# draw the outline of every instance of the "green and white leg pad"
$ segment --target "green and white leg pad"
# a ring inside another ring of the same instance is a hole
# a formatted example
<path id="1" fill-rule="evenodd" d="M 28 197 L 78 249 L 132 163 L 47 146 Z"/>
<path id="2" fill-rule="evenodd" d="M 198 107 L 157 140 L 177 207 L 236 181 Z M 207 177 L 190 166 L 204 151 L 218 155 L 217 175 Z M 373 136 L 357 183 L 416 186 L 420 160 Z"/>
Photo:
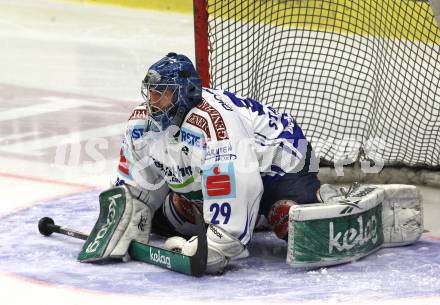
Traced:
<path id="1" fill-rule="evenodd" d="M 411 244 L 417 241 L 423 232 L 423 213 L 422 198 L 420 192 L 415 186 L 405 185 L 377 185 L 385 191 L 385 196 L 383 204 L 382 221 L 383 221 L 384 247 L 402 246 Z"/>
<path id="2" fill-rule="evenodd" d="M 148 243 L 151 228 L 152 214 L 150 207 L 138 198 L 142 197 L 142 191 L 134 197 L 132 193 L 136 189 L 131 189 L 127 186 L 113 188 L 103 192 L 99 195 L 100 207 L 100 213 L 97 221 L 88 238 L 84 244 L 78 258 L 79 262 L 90 262 L 103 260 L 109 258 L 122 258 L 127 255 L 128 249 L 131 241 L 135 240 L 144 243 Z"/>
<path id="3" fill-rule="evenodd" d="M 295 206 L 290 209 L 289 216 L 289 231 L 287 261 L 291 266 L 305 268 L 313 268 L 341 264 L 359 259 L 383 247 L 401 246 L 416 242 L 420 237 L 423 231 L 423 217 L 422 200 L 419 192 L 416 187 L 408 185 L 361 185 L 351 192 L 347 197 L 343 196 L 332 198 L 330 202 Z"/>

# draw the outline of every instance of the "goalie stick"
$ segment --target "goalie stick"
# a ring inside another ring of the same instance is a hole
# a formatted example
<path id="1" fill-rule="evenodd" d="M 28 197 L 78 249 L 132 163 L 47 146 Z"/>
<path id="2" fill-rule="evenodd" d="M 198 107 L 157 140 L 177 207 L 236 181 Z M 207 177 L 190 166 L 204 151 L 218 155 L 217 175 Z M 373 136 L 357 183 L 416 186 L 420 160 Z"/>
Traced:
<path id="1" fill-rule="evenodd" d="M 192 257 L 183 254 L 135 241 L 132 241 L 129 247 L 129 251 L 130 257 L 134 260 L 156 265 L 176 272 L 199 277 L 205 273 L 207 260 L 207 249 L 206 228 L 202 217 L 197 209 L 193 207 L 196 218 L 198 244 L 196 252 Z M 88 238 L 87 234 L 68 228 L 60 226 L 55 224 L 53 219 L 49 217 L 44 217 L 39 220 L 38 227 L 40 233 L 45 236 L 49 236 L 53 233 L 57 233 L 84 240 Z"/>

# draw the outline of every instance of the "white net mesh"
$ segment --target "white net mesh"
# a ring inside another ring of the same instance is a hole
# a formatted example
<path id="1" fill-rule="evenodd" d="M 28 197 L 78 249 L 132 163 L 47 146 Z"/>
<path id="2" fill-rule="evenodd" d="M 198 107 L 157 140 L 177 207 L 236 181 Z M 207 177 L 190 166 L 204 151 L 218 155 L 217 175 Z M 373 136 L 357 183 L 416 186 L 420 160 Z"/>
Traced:
<path id="1" fill-rule="evenodd" d="M 389 0 L 283 1 L 279 0 L 263 1 L 240 0 L 230 1 L 208 0 L 209 30 L 210 82 L 212 87 L 226 89 L 258 100 L 292 114 L 298 121 L 324 163 L 335 164 L 341 161 L 346 164 L 366 159 L 382 162 L 387 166 L 405 166 L 434 169 L 440 168 L 440 31 L 435 20 L 432 9 L 428 2 L 408 0 Z"/>

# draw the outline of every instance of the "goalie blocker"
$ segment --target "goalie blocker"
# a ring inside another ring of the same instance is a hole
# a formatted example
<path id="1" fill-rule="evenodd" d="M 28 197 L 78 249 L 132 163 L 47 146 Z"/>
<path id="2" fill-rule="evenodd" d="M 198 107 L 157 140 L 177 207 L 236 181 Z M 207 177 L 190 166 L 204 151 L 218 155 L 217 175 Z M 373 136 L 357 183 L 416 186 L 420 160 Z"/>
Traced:
<path id="1" fill-rule="evenodd" d="M 417 187 L 408 185 L 361 185 L 349 194 L 332 198 L 329 202 L 318 204 L 298 205 L 291 208 L 289 212 L 289 227 L 287 261 L 292 267 L 309 268 L 321 267 L 345 263 L 359 259 L 383 247 L 403 246 L 416 242 L 420 237 L 423 231 L 423 218 L 422 199 Z"/>

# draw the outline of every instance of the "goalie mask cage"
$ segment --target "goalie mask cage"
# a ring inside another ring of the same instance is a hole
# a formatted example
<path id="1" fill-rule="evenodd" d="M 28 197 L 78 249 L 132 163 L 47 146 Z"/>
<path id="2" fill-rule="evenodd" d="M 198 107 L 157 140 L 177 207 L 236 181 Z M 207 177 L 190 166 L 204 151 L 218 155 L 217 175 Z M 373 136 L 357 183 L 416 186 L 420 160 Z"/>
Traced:
<path id="1" fill-rule="evenodd" d="M 355 166 L 343 168 L 347 180 L 383 177 L 382 182 L 396 182 L 393 178 L 405 176 L 405 180 L 419 184 L 428 183 L 437 177 L 440 164 L 440 32 L 435 16 L 438 4 L 415 0 L 347 0 L 319 1 L 309 0 L 194 0 L 196 55 L 197 67 L 204 85 L 231 91 L 245 97 L 250 97 L 289 113 L 298 121 L 324 165 L 351 164 Z M 382 162 L 391 174 L 384 170 L 378 175 L 370 175 L 358 170 L 364 159 L 379 166 Z M 320 174 L 335 177 L 341 174 L 321 167 Z M 348 172 L 356 173 L 353 179 Z"/>

